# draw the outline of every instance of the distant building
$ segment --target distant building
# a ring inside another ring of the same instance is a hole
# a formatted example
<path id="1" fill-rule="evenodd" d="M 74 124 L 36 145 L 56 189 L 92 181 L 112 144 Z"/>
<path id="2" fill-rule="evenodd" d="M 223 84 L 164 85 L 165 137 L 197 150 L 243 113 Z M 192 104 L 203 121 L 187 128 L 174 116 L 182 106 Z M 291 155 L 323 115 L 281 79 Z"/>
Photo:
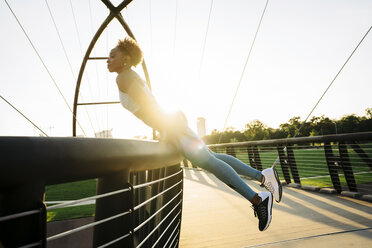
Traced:
<path id="1" fill-rule="evenodd" d="M 200 137 L 204 137 L 206 134 L 206 127 L 205 123 L 206 119 L 202 117 L 198 117 L 197 120 L 197 130 L 198 134 Z"/>
<path id="2" fill-rule="evenodd" d="M 95 137 L 98 138 L 110 138 L 114 137 L 112 135 L 112 130 L 114 129 L 109 129 L 111 130 L 105 130 L 95 133 Z"/>

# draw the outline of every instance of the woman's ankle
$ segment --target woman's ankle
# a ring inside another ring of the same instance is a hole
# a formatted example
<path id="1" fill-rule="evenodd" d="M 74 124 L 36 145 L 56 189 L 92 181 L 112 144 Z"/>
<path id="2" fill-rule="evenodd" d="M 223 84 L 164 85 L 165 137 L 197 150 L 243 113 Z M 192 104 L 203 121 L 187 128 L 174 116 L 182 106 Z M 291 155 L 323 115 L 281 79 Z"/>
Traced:
<path id="1" fill-rule="evenodd" d="M 251 203 L 254 205 L 259 205 L 260 204 L 262 200 L 261 197 L 259 197 L 257 193 L 256 193 L 252 199 L 251 198 Z"/>

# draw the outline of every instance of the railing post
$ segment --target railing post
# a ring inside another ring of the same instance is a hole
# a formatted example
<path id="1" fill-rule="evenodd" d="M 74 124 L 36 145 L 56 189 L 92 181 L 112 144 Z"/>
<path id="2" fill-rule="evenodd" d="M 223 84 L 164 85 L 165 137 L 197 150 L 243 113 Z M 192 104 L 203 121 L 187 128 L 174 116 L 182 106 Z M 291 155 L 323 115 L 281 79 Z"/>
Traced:
<path id="1" fill-rule="evenodd" d="M 36 210 L 36 212 L 26 216 L 13 218 L 8 220 L 0 221 L 0 247 L 2 247 L 1 242 L 4 247 L 18 247 L 31 245 L 39 247 L 46 247 L 46 209 L 43 201 L 44 199 L 45 185 L 22 185 L 5 189 L 0 192 L 0 218 L 6 216 L 13 215 L 29 211 Z"/>
<path id="2" fill-rule="evenodd" d="M 255 163 L 256 165 L 256 169 L 260 171 L 262 171 L 262 165 L 259 153 L 257 146 L 253 146 L 255 147 L 252 147 L 254 158 Z"/>
<path id="3" fill-rule="evenodd" d="M 278 153 L 282 170 L 284 178 L 287 184 L 289 184 L 291 183 L 291 179 L 288 167 L 288 159 L 285 153 L 284 149 L 282 145 L 278 145 L 277 148 Z"/>
<path id="4" fill-rule="evenodd" d="M 341 162 L 342 167 L 346 181 L 350 191 L 357 192 L 357 187 L 356 183 L 349 157 L 346 144 L 342 142 L 340 142 L 339 145 L 339 151 Z"/>
<path id="5" fill-rule="evenodd" d="M 109 247 L 133 247 L 133 190 L 131 185 L 129 182 L 129 170 L 124 170 L 111 175 L 99 178 L 97 184 L 97 194 L 101 194 L 127 188 L 132 189 L 128 192 L 125 192 L 96 200 L 95 222 L 129 211 L 132 213 L 112 220 L 95 226 L 94 231 L 93 246 L 96 247 L 106 244 L 131 232 L 132 235 L 113 244 Z"/>
<path id="6" fill-rule="evenodd" d="M 226 146 L 226 154 L 231 156 L 236 157 L 236 153 L 234 149 L 234 147 L 232 147 L 228 146 L 227 148 Z"/>
<path id="7" fill-rule="evenodd" d="M 287 145 L 287 152 L 288 162 L 291 172 L 293 178 L 295 183 L 300 184 L 301 184 L 300 178 L 299 175 L 297 168 L 296 162 L 293 150 L 291 145 Z"/>
<path id="8" fill-rule="evenodd" d="M 188 161 L 189 160 L 185 159 L 182 161 L 185 168 L 188 168 Z"/>
<path id="9" fill-rule="evenodd" d="M 151 181 L 154 181 L 159 179 L 160 170 L 159 169 L 149 170 L 149 178 L 150 176 L 152 177 L 148 179 Z M 159 192 L 159 185 L 158 183 L 156 184 L 151 186 L 151 196 L 157 195 Z M 158 200 L 159 199 L 155 199 L 157 200 L 151 201 L 150 206 L 150 211 L 149 213 L 151 214 L 156 212 L 156 208 Z M 157 222 L 156 223 L 156 218 L 153 218 L 149 223 L 149 229 L 152 230 L 156 226 Z M 158 236 L 158 234 L 156 231 L 153 236 L 151 238 L 151 243 L 154 243 L 154 239 L 155 241 Z M 184 161 L 183 160 L 185 166 L 185 159 Z"/>
<path id="10" fill-rule="evenodd" d="M 254 168 L 257 169 L 254 157 L 252 146 L 248 146 L 247 149 L 248 156 L 250 165 Z"/>
<path id="11" fill-rule="evenodd" d="M 342 189 L 338 173 L 338 166 L 337 166 L 339 162 L 338 158 L 335 157 L 332 150 L 332 147 L 329 142 L 325 142 L 324 145 L 324 149 L 327 163 L 329 172 L 331 177 L 332 183 L 334 187 L 337 191 L 339 194 L 342 190 Z"/>
<path id="12" fill-rule="evenodd" d="M 247 149 L 248 156 L 251 167 L 252 167 L 258 170 L 262 171 L 262 165 L 260 157 L 257 146 L 248 146 Z"/>
<path id="13" fill-rule="evenodd" d="M 146 187 L 138 189 L 137 193 L 138 199 L 138 205 L 146 200 L 146 195 L 145 190 L 146 192 Z M 137 210 L 139 223 L 142 223 L 146 218 L 146 211 L 145 207 L 143 207 Z M 138 184 L 142 184 L 147 182 L 146 179 L 146 171 L 142 171 L 137 173 L 138 177 Z M 147 232 L 146 228 L 148 227 L 146 226 L 138 230 L 139 240 L 142 240 L 145 236 Z"/>
<path id="14" fill-rule="evenodd" d="M 368 155 L 356 142 L 357 141 L 352 141 L 350 145 L 358 156 L 368 165 L 371 170 L 372 170 L 372 160 Z"/>
<path id="15" fill-rule="evenodd" d="M 181 184 L 165 193 L 163 200 L 164 199 L 163 205 L 164 205 L 177 195 L 179 191 L 183 188 L 183 184 Z M 180 200 L 182 200 L 182 194 L 179 196 L 170 204 L 162 211 L 162 218 L 163 218 L 177 205 Z M 179 176 L 170 178 L 166 180 L 164 186 L 164 190 L 165 190 L 172 186 L 176 184 L 180 181 L 180 176 L 183 178 L 182 174 Z M 178 172 L 181 169 L 179 164 L 176 165 L 167 167 L 165 176 L 168 176 Z M 160 227 L 159 233 L 163 233 L 165 230 L 165 228 L 176 215 L 177 214 L 177 210 L 176 210 L 169 216 L 167 221 Z M 169 236 L 172 231 L 177 223 L 174 223 L 164 236 Z M 165 239 L 161 242 L 159 242 L 158 247 L 164 247 L 166 239 Z M 179 247 L 177 246 L 179 245 L 175 246 L 173 247 Z"/>

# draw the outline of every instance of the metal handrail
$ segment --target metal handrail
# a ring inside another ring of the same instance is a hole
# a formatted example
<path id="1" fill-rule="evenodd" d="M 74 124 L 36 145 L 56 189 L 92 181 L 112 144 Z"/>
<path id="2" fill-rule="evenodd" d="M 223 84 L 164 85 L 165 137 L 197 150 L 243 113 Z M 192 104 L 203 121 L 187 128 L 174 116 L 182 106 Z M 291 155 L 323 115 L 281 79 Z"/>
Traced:
<path id="1" fill-rule="evenodd" d="M 230 147 L 238 147 L 255 146 L 259 145 L 262 146 L 273 145 L 273 146 L 281 144 L 285 145 L 294 144 L 313 143 L 336 142 L 334 141 L 340 142 L 344 141 L 363 140 L 372 140 L 372 132 L 362 132 L 358 133 L 344 134 L 319 136 L 305 137 L 292 138 L 280 139 L 265 140 L 255 141 L 249 141 L 245 142 L 227 143 L 209 145 L 210 148 L 216 148 L 229 146 Z"/>
<path id="2" fill-rule="evenodd" d="M 27 218 L 27 225 L 31 228 L 36 225 L 41 226 L 36 229 L 34 236 L 41 238 L 40 243 L 43 248 L 46 243 L 89 228 L 94 228 L 94 243 L 103 247 L 118 242 L 131 243 L 136 236 L 140 237 L 148 234 L 146 228 L 152 228 L 157 222 L 151 217 L 140 224 L 135 224 L 133 218 L 142 218 L 143 214 L 149 209 L 152 217 L 161 211 L 166 215 L 165 207 L 173 203 L 176 198 L 182 201 L 183 184 L 182 175 L 179 165 L 183 158 L 180 152 L 173 146 L 167 143 L 155 141 L 94 138 L 55 137 L 0 137 L 1 164 L 0 169 L 0 194 L 10 199 L 21 199 L 16 201 L 7 201 L 7 209 L 19 209 L 11 206 L 22 205 L 18 211 L 8 212 L 0 206 L 1 216 L 3 228 L 16 218 Z M 68 206 L 89 200 L 96 200 L 96 213 L 95 222 L 72 229 L 46 238 L 46 211 Z M 94 178 L 99 178 L 97 185 L 97 195 L 44 208 L 42 196 L 46 185 L 74 182 Z M 114 219 L 125 224 L 125 231 L 116 226 L 112 228 L 124 233 L 120 236 L 110 236 L 108 240 L 102 239 L 102 228 L 109 230 Z M 116 203 L 121 212 L 112 212 L 104 206 Z M 25 238 L 15 242 L 34 244 L 23 234 Z M 133 185 L 129 182 L 138 174 L 138 184 Z M 152 189 L 150 195 L 141 193 L 145 187 Z M 19 197 L 10 197 L 9 191 L 16 193 Z M 154 199 L 165 194 L 165 196 L 155 203 Z M 30 219 L 29 214 L 36 214 L 36 218 Z M 134 234 L 134 224 L 137 226 L 138 233 Z M 151 172 L 152 177 L 142 177 Z M 140 208 L 148 203 L 148 208 Z M 140 210 L 134 213 L 134 208 Z M 174 218 L 173 209 L 167 216 L 172 213 Z M 100 212 L 97 211 L 99 205 Z M 148 236 L 152 235 L 152 231 Z"/>
<path id="3" fill-rule="evenodd" d="M 70 182 L 95 178 L 110 174 L 127 169 L 134 171 L 162 168 L 179 163 L 183 159 L 181 153 L 173 146 L 164 142 L 136 140 L 122 139 L 88 138 L 58 137 L 49 138 L 47 137 L 0 137 L 1 164 L 0 169 L 0 187 L 9 187 L 13 185 L 32 183 L 36 181 L 41 184 L 48 185 Z"/>

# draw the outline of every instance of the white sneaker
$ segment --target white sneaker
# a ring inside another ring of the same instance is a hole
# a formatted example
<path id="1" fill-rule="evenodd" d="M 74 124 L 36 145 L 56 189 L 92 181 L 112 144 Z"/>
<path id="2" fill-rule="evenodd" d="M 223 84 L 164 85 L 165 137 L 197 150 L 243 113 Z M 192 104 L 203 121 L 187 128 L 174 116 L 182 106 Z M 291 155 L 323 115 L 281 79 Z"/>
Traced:
<path id="1" fill-rule="evenodd" d="M 272 168 L 268 168 L 262 171 L 261 174 L 264 176 L 263 181 L 261 185 L 261 187 L 264 187 L 272 193 L 275 199 L 275 201 L 279 203 L 281 201 L 282 195 L 282 187 L 276 170 L 273 166 Z"/>
<path id="2" fill-rule="evenodd" d="M 262 231 L 266 230 L 269 226 L 271 222 L 272 216 L 272 210 L 273 200 L 272 202 L 273 197 L 271 193 L 272 192 L 259 192 L 258 195 L 261 199 L 261 203 L 257 205 L 253 205 L 254 213 L 257 218 L 258 216 L 259 222 L 259 230 Z"/>

